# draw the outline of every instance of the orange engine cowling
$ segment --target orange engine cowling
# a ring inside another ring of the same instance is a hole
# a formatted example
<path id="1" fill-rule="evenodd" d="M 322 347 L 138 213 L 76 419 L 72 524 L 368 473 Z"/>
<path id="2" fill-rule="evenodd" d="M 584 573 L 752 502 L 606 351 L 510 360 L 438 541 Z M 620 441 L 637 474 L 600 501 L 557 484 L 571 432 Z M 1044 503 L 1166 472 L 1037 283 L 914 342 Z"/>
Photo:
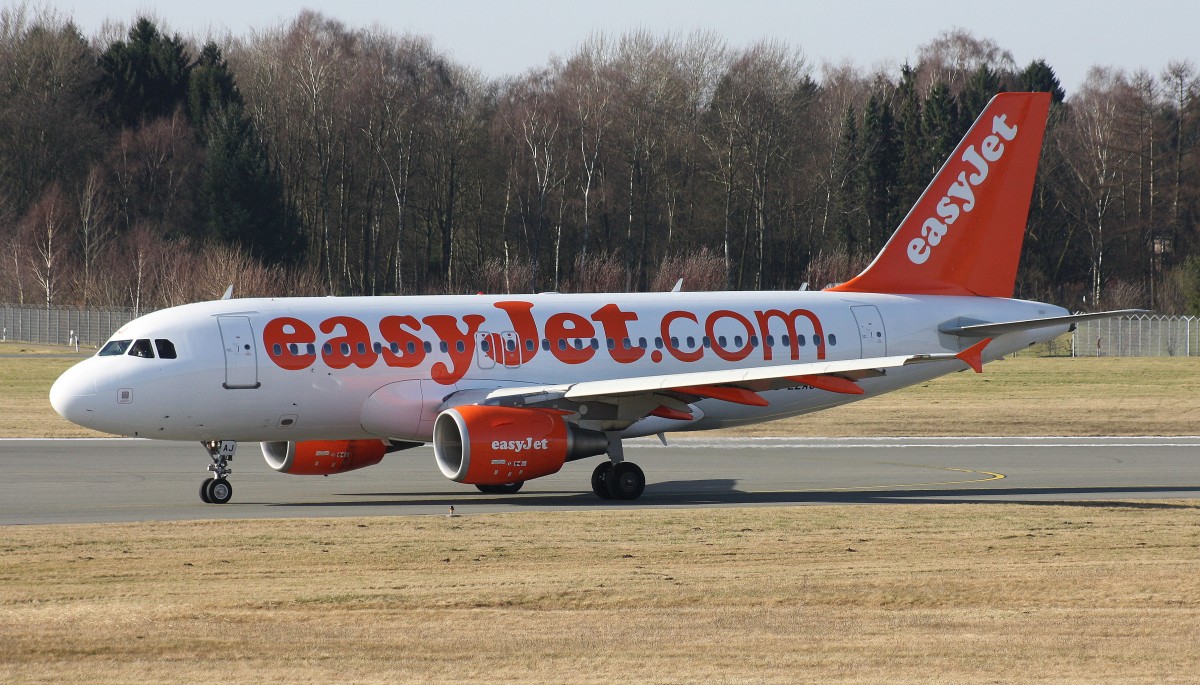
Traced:
<path id="1" fill-rule="evenodd" d="M 564 462 L 604 453 L 608 448 L 608 439 L 603 433 L 579 428 L 569 424 L 563 419 L 563 412 L 542 409 L 468 405 L 446 410 L 436 418 L 433 433 L 433 445 L 438 466 L 446 477 L 457 482 L 482 485 L 498 485 L 524 481 L 552 474 L 560 470 Z"/>
<path id="2" fill-rule="evenodd" d="M 358 440 L 324 440 L 293 442 L 261 442 L 261 448 L 267 464 L 276 471 L 296 475 L 328 475 L 345 472 L 377 464 L 381 461 L 389 448 L 382 440 Z"/>

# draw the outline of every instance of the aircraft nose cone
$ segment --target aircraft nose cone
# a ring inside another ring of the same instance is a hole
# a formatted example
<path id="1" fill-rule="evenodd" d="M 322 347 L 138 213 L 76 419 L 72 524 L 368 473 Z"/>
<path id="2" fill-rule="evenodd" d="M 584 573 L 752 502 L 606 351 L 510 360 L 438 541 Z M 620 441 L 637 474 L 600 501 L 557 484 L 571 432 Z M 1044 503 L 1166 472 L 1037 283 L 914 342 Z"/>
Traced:
<path id="1" fill-rule="evenodd" d="M 57 379 L 50 390 L 49 399 L 55 411 L 68 420 L 79 425 L 88 425 L 88 419 L 92 415 L 97 393 L 95 378 L 88 374 L 81 374 L 75 369 L 70 369 Z"/>

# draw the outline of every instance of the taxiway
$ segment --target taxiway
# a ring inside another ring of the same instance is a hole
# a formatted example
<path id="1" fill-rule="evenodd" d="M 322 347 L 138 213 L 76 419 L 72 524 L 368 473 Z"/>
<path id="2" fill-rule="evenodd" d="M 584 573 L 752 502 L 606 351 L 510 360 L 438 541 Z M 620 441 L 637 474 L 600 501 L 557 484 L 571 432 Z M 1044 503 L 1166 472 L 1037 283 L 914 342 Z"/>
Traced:
<path id="1" fill-rule="evenodd" d="M 655 507 L 737 506 L 867 503 L 884 504 L 1003 501 L 1100 503 L 1116 500 L 1197 499 L 1200 495 L 1200 437 L 984 438 L 675 438 L 666 448 L 653 438 L 627 442 L 626 456 L 644 468 L 649 483 L 642 498 L 634 503 L 601 501 L 591 493 L 588 480 L 596 458 L 567 464 L 558 474 L 529 482 L 518 495 L 490 496 L 442 478 L 428 446 L 389 455 L 378 466 L 326 478 L 287 476 L 268 469 L 256 444 L 241 444 L 233 466 L 234 499 L 227 505 L 203 505 L 197 494 L 208 460 L 200 444 L 121 439 L 0 440 L 0 524 L 76 523 L 157 520 L 447 514 L 452 504 L 460 515 L 489 512 Z"/>

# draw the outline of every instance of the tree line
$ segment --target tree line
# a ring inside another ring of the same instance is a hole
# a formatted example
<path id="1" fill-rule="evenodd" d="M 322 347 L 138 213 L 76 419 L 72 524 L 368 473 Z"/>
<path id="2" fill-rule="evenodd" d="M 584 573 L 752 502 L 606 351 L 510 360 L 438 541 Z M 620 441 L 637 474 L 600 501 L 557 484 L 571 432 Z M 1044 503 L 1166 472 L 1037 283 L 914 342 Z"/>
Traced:
<path id="1" fill-rule="evenodd" d="M 58 14 L 21 6 L 0 11 L 0 301 L 151 308 L 216 297 L 232 282 L 240 295 L 666 290 L 683 277 L 685 289 L 813 289 L 851 277 L 873 257 L 992 95 L 1009 89 L 1052 92 L 1052 108 L 1027 233 L 1016 294 L 1080 309 L 1133 306 L 1200 314 L 1200 78 L 1191 62 L 1172 62 L 1156 73 L 1096 67 L 1070 97 L 1042 59 L 1020 67 L 1001 46 L 963 31 L 948 31 L 919 49 L 917 61 L 894 72 L 811 64 L 796 47 L 773 41 L 733 50 L 714 34 L 592 36 L 571 53 L 520 75 L 491 80 L 443 55 L 425 37 L 350 27 L 313 11 L 261 32 L 196 44 L 145 18 L 90 39 Z"/>

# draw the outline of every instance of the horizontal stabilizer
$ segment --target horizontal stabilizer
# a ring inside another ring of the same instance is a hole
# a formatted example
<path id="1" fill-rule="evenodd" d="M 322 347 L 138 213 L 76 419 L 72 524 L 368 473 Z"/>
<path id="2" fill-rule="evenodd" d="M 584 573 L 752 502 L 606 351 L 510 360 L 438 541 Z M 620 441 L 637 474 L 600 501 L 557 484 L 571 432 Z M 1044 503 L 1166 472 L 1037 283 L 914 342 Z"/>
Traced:
<path id="1" fill-rule="evenodd" d="M 977 343 L 955 356 L 965 363 L 977 373 L 982 373 L 983 362 L 982 355 L 984 349 L 993 339 L 987 338 Z"/>
<path id="2" fill-rule="evenodd" d="M 946 326 L 938 329 L 941 333 L 963 337 L 993 337 L 1007 333 L 1067 324 L 1073 324 L 1077 322 L 1148 313 L 1149 310 L 1133 309 L 1081 314 L 1006 322 L 984 323 L 961 326 Z"/>

